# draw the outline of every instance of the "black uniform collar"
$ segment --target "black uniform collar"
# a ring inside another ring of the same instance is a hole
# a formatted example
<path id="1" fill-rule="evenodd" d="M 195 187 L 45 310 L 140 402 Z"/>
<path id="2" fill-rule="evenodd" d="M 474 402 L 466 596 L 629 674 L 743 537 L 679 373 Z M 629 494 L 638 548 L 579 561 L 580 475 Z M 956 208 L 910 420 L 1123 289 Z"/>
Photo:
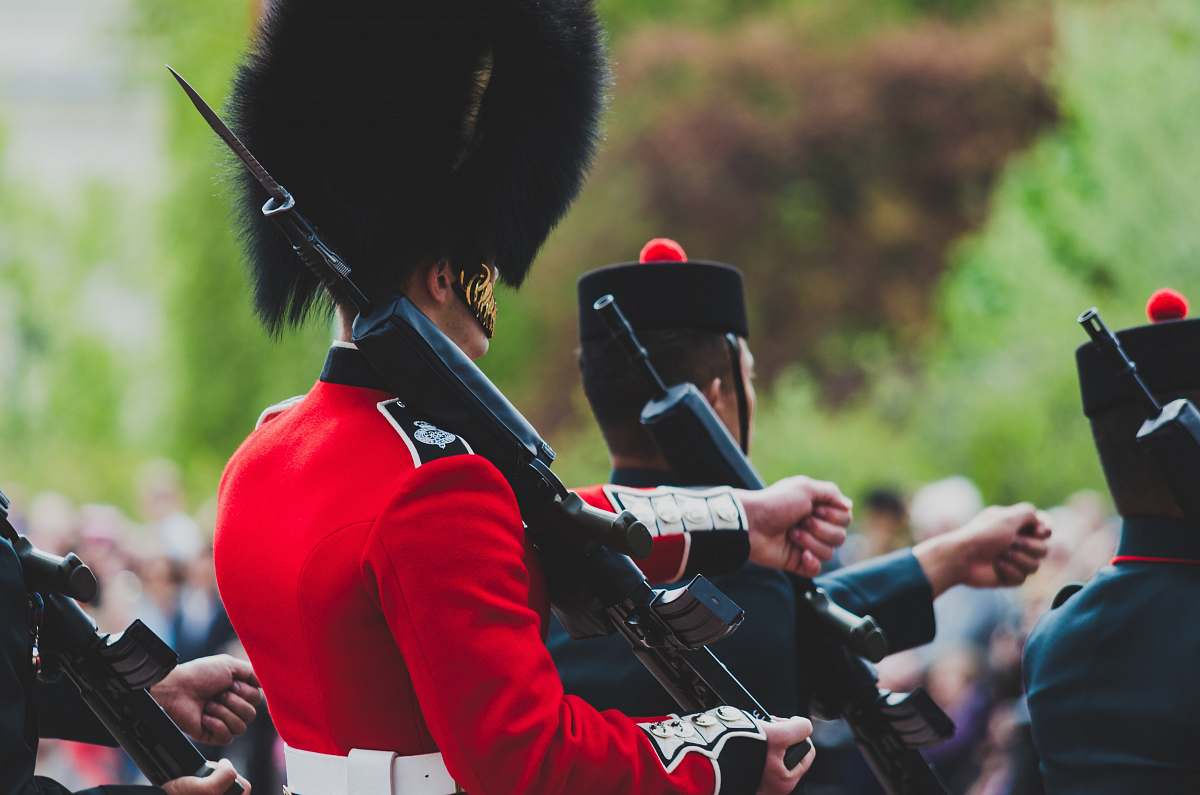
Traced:
<path id="1" fill-rule="evenodd" d="M 1144 557 L 1190 559 L 1200 559 L 1200 527 L 1186 521 L 1161 518 L 1142 518 L 1133 517 L 1124 519 L 1117 557 Z"/>
<path id="2" fill-rule="evenodd" d="M 614 485 L 625 486 L 633 488 L 651 488 L 664 485 L 690 487 L 697 487 L 711 484 L 693 482 L 677 475 L 669 470 L 633 467 L 617 467 L 612 470 L 609 482 Z"/>
<path id="3" fill-rule="evenodd" d="M 335 384 L 381 390 L 387 391 L 382 380 L 373 370 L 360 350 L 345 343 L 335 343 L 329 351 L 319 381 Z"/>

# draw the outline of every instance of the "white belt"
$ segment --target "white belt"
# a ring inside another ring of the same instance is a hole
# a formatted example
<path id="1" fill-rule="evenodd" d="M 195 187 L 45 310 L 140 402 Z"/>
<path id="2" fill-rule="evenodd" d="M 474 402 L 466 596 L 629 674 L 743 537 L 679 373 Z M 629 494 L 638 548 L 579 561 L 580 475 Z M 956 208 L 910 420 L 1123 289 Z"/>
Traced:
<path id="1" fill-rule="evenodd" d="M 441 754 L 435 753 L 413 756 L 399 756 L 395 752 L 353 749 L 348 756 L 333 755 L 304 751 L 285 745 L 285 759 L 289 791 L 298 795 L 451 795 L 460 791 L 447 770 Z"/>

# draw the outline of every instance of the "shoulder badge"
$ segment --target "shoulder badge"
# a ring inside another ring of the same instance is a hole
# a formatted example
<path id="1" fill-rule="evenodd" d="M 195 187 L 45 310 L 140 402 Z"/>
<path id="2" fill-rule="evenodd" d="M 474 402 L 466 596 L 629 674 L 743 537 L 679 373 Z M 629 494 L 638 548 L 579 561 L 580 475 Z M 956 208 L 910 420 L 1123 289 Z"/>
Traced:
<path id="1" fill-rule="evenodd" d="M 440 458 L 473 453 L 473 449 L 462 437 L 441 428 L 414 415 L 400 399 L 391 399 L 377 404 L 377 408 L 399 434 L 408 448 L 415 467 Z"/>
<path id="2" fill-rule="evenodd" d="M 1054 610 L 1059 608 L 1084 587 L 1084 583 L 1074 582 L 1068 584 L 1059 590 L 1054 597 L 1051 603 L 1051 609 Z"/>
<path id="3" fill-rule="evenodd" d="M 263 410 L 255 424 L 255 429 L 261 427 L 264 423 L 291 407 L 302 401 L 307 396 L 303 395 L 298 395 L 272 405 Z"/>

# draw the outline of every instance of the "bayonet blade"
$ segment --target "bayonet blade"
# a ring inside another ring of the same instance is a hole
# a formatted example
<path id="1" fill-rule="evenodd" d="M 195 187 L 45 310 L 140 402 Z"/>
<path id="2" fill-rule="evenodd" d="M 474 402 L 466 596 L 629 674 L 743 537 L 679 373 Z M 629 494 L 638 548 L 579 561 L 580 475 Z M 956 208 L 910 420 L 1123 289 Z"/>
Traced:
<path id="1" fill-rule="evenodd" d="M 282 205 L 291 202 L 291 194 L 277 182 L 233 132 L 190 84 L 170 66 L 166 66 L 201 115 L 212 129 L 241 161 L 272 198 Z"/>

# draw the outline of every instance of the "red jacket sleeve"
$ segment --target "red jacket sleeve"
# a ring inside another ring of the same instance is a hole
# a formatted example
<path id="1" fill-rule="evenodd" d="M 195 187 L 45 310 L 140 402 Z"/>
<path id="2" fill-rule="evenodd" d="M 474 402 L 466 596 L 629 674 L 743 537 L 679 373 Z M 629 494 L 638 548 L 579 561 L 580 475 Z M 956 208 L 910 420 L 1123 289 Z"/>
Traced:
<path id="1" fill-rule="evenodd" d="M 531 603 L 531 576 L 520 515 L 512 491 L 494 466 L 477 455 L 436 460 L 419 468 L 377 522 L 364 552 L 364 575 L 372 579 L 392 634 L 407 663 L 423 716 L 452 776 L 472 795 L 628 793 L 714 793 L 720 777 L 757 783 L 762 763 L 739 761 L 737 769 L 725 769 L 736 759 L 719 748 L 666 758 L 650 729 L 615 711 L 598 712 L 575 696 L 566 696 L 543 640 L 540 613 Z"/>

